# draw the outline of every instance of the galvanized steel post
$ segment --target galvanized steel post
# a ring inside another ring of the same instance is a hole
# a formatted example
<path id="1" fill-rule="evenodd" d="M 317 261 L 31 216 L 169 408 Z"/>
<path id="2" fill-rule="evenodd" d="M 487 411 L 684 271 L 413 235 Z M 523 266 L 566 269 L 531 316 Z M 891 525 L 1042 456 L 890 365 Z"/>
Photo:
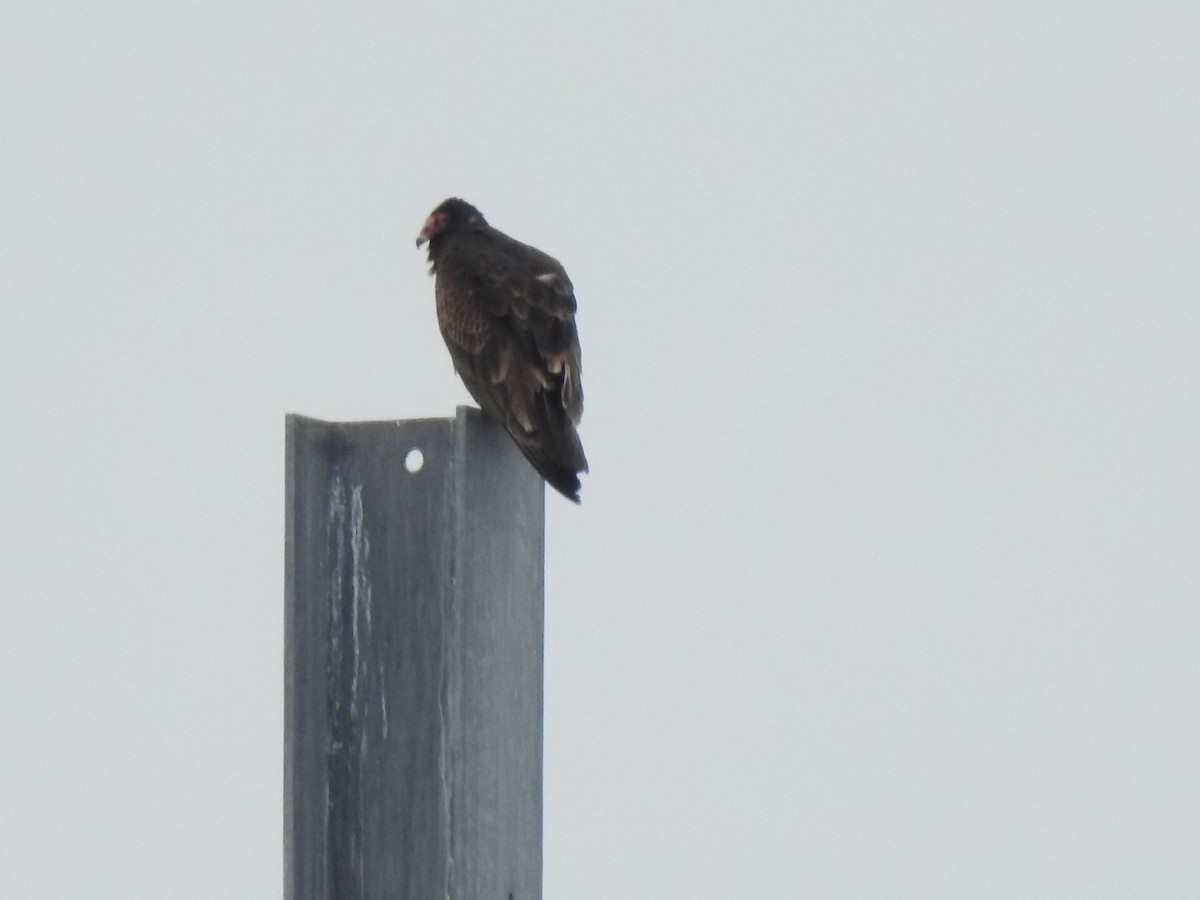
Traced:
<path id="1" fill-rule="evenodd" d="M 332 424 L 288 415 L 286 433 L 285 722 L 285 900 L 404 898 L 415 900 L 538 900 L 541 896 L 543 590 L 544 487 L 502 429 L 473 409 L 459 408 L 456 418 Z"/>

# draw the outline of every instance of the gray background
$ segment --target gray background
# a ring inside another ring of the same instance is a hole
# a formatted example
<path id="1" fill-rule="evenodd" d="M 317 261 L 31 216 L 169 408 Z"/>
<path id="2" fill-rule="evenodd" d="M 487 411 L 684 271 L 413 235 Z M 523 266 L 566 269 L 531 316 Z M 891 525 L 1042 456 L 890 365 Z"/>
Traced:
<path id="1" fill-rule="evenodd" d="M 279 897 L 281 888 L 283 413 L 337 419 L 449 416 L 466 397 L 437 334 L 427 267 L 412 241 L 431 208 L 452 193 L 476 203 L 496 226 L 561 258 L 578 288 L 587 403 L 582 433 L 592 465 L 580 508 L 547 496 L 546 894 L 548 898 L 923 897 L 1200 897 L 1200 495 L 1199 16 L 1195 3 L 813 4 L 362 4 L 9 3 L 0 11 L 0 405 L 0 590 L 0 895 L 13 898 Z"/>

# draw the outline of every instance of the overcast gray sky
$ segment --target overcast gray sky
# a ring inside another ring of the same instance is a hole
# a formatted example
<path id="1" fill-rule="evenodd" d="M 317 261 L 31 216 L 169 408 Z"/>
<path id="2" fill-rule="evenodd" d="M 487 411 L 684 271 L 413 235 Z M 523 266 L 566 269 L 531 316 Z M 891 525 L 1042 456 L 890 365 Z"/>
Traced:
<path id="1" fill-rule="evenodd" d="M 283 417 L 287 411 L 340 420 L 448 415 L 467 399 L 437 333 L 425 260 L 412 243 L 428 212 L 448 194 L 470 199 L 495 226 L 562 259 L 577 288 L 588 403 L 581 433 L 592 465 L 580 508 L 547 495 L 546 898 L 1192 898 L 1200 896 L 1200 265 L 1200 8 L 1193 3 L 813 4 L 783 3 L 426 4 L 10 3 L 0 13 L 0 409 L 0 591 L 0 895 L 10 898 L 281 896 Z"/>

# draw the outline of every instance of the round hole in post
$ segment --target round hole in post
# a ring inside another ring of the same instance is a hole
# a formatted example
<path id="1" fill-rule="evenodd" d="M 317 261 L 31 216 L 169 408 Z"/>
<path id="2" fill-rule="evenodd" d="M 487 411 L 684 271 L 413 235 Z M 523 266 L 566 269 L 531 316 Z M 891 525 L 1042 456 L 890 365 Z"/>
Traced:
<path id="1" fill-rule="evenodd" d="M 422 469 L 424 461 L 423 454 L 419 448 L 413 448 L 406 454 L 404 462 L 406 470 L 410 473 L 416 473 Z"/>

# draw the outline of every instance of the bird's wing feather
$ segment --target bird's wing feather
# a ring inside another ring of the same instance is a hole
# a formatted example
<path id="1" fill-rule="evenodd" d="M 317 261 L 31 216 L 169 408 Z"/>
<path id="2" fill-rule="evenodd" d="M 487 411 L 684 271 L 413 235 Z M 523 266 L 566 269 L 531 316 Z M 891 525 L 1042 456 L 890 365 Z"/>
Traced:
<path id="1" fill-rule="evenodd" d="M 430 256 L 436 276 L 435 289 L 439 325 L 460 378 L 481 408 L 503 424 L 527 459 L 551 486 L 578 503 L 579 474 L 589 468 L 576 428 L 582 414 L 581 361 L 575 318 L 576 304 L 572 283 L 558 261 L 541 251 L 517 241 L 483 223 L 467 221 L 467 227 L 430 240 Z"/>
<path id="2" fill-rule="evenodd" d="M 469 264 L 447 265 L 439 272 L 438 289 L 454 294 L 442 306 L 455 311 L 453 328 L 442 327 L 448 343 L 456 344 L 466 353 L 454 355 L 459 372 L 491 385 L 505 385 L 512 412 L 518 414 L 522 427 L 529 428 L 537 393 L 549 392 L 574 424 L 582 415 L 581 363 L 578 335 L 574 319 L 576 304 L 573 287 L 562 265 L 548 255 L 492 229 L 474 235 L 469 248 Z"/>

